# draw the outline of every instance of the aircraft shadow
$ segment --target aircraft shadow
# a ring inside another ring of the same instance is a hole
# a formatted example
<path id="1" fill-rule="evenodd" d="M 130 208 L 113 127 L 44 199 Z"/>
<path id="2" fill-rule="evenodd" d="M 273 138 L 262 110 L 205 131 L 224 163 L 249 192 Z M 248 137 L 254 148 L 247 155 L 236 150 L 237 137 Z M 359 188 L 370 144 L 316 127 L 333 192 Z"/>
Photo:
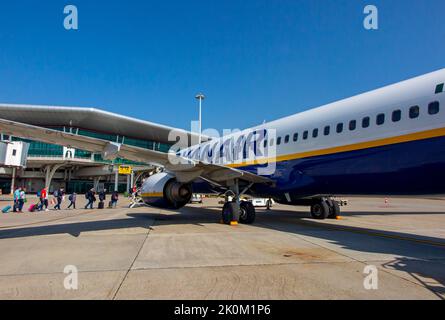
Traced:
<path id="1" fill-rule="evenodd" d="M 388 254 L 398 258 L 381 266 L 386 269 L 406 272 L 443 300 L 445 295 L 445 239 L 433 237 L 418 236 L 406 233 L 382 231 L 368 228 L 343 226 L 339 224 L 331 224 L 307 219 L 308 213 L 282 210 L 258 210 L 257 221 L 252 227 L 260 229 L 268 229 L 327 241 L 344 249 L 365 253 Z M 214 207 L 201 208 L 197 207 L 185 207 L 178 214 L 164 213 L 150 213 L 146 212 L 127 214 L 127 218 L 107 220 L 65 223 L 43 226 L 29 226 L 10 229 L 0 229 L 0 239 L 7 239 L 60 234 L 68 234 L 77 237 L 84 232 L 111 230 L 140 227 L 149 230 L 154 226 L 190 224 L 201 225 L 206 224 L 219 223 L 220 215 L 220 208 Z"/>

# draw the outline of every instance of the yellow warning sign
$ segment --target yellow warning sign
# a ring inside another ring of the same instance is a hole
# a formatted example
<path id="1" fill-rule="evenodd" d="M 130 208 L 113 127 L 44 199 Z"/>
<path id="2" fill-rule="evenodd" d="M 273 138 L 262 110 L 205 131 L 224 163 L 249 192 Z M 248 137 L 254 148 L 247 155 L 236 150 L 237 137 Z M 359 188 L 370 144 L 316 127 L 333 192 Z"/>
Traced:
<path id="1" fill-rule="evenodd" d="M 129 175 L 132 174 L 132 167 L 130 166 L 126 166 L 122 165 L 120 166 L 119 167 L 119 174 L 125 175 Z"/>

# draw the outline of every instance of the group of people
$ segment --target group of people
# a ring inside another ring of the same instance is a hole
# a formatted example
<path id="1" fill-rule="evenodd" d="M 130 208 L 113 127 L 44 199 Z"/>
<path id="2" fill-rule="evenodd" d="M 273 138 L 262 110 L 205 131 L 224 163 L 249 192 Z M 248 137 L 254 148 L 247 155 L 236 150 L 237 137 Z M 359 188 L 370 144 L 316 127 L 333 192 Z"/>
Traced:
<path id="1" fill-rule="evenodd" d="M 47 188 L 44 188 L 36 194 L 40 201 L 36 205 L 31 205 L 29 211 L 49 211 L 49 196 Z M 14 191 L 14 199 L 13 212 L 23 212 L 23 208 L 26 201 L 26 188 L 20 187 Z M 65 198 L 65 192 L 64 188 L 58 188 L 53 193 L 53 198 L 51 202 L 54 206 L 54 210 L 61 210 L 61 205 Z M 85 209 L 93 209 L 94 202 L 97 202 L 95 189 L 90 189 L 85 195 L 87 202 Z M 69 194 L 68 199 L 70 202 L 67 209 L 76 209 L 77 194 L 73 192 Z M 99 201 L 98 209 L 103 209 L 105 200 L 107 196 L 106 189 L 98 193 Z M 119 196 L 117 191 L 111 193 L 111 200 L 108 207 L 116 208 Z"/>
<path id="2" fill-rule="evenodd" d="M 94 202 L 96 202 L 97 201 L 95 189 L 90 189 L 85 195 L 86 201 L 87 199 L 87 204 L 85 205 L 85 209 L 93 209 Z M 99 202 L 98 206 L 99 210 L 104 208 L 104 204 L 106 200 L 107 191 L 105 188 L 104 190 L 98 193 Z M 118 198 L 119 196 L 117 191 L 114 191 L 111 195 L 111 200 L 109 206 L 110 208 L 114 208 L 117 206 Z"/>

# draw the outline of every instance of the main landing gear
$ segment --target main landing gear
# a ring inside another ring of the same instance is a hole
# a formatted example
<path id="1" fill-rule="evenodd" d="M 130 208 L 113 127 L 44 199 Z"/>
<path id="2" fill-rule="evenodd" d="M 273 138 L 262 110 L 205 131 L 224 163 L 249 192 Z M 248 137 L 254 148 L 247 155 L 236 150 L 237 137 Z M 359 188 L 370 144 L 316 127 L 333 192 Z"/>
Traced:
<path id="1" fill-rule="evenodd" d="M 317 219 L 327 219 L 325 218 L 333 219 L 337 219 L 338 216 L 339 218 L 340 212 L 340 208 L 338 202 L 330 198 L 321 198 L 319 199 L 314 199 L 314 201 L 311 206 L 311 214 L 312 218 Z"/>
<path id="2" fill-rule="evenodd" d="M 222 212 L 222 223 L 230 225 L 237 225 L 238 223 L 249 224 L 254 223 L 256 216 L 256 212 L 254 207 L 252 203 L 247 201 L 241 201 L 240 196 L 246 192 L 251 186 L 246 187 L 243 192 L 239 193 L 239 188 L 238 181 L 235 181 L 233 186 L 231 188 L 226 194 L 226 198 L 228 198 L 228 193 L 230 193 L 232 197 L 232 201 L 228 201 L 224 204 Z"/>

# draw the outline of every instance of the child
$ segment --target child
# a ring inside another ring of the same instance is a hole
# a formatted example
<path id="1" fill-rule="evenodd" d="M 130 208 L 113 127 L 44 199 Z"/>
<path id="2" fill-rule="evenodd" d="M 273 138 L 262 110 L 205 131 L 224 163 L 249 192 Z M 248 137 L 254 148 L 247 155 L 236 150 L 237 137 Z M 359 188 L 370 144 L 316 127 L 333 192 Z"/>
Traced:
<path id="1" fill-rule="evenodd" d="M 73 207 L 73 209 L 76 209 L 76 202 L 77 194 L 74 192 L 70 194 L 68 200 L 69 198 L 70 203 L 67 209 L 71 209 L 69 208 Z"/>

